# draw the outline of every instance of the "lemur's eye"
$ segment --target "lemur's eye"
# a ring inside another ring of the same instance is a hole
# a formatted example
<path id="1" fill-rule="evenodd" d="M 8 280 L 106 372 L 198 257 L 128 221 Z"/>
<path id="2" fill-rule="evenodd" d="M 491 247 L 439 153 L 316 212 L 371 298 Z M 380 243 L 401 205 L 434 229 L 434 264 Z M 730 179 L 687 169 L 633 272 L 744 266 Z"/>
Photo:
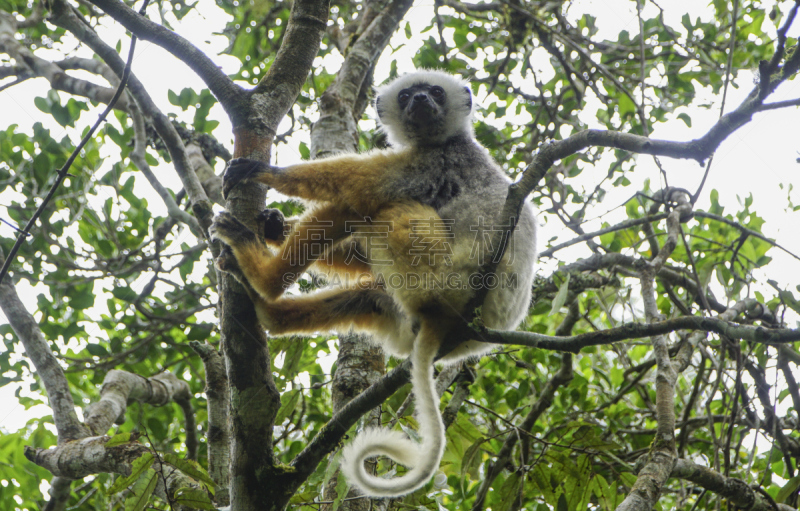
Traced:
<path id="1" fill-rule="evenodd" d="M 430 90 L 431 95 L 436 98 L 440 98 L 444 96 L 445 92 L 443 88 L 438 86 L 432 86 Z"/>
<path id="2" fill-rule="evenodd" d="M 398 95 L 398 100 L 401 102 L 406 102 L 410 97 L 410 93 L 406 91 L 401 91 Z"/>

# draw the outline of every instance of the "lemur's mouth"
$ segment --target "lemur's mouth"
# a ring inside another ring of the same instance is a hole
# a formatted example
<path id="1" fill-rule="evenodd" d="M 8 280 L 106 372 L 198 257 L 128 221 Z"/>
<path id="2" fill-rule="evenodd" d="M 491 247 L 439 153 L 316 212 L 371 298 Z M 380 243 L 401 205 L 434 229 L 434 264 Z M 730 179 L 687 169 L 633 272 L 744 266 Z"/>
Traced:
<path id="1" fill-rule="evenodd" d="M 409 105 L 407 110 L 410 117 L 414 120 L 419 120 L 428 119 L 434 116 L 437 110 L 435 105 L 428 101 L 422 101 L 418 102 L 413 102 Z"/>

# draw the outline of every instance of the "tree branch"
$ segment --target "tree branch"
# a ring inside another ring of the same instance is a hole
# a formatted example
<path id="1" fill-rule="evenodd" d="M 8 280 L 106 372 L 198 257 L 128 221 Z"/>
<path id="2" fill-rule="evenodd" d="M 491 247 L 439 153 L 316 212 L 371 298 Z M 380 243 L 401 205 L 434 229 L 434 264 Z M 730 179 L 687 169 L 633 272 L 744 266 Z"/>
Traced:
<path id="1" fill-rule="evenodd" d="M 633 134 L 599 130 L 584 130 L 565 139 L 552 141 L 536 153 L 518 181 L 509 185 L 508 195 L 499 218 L 506 219 L 504 228 L 496 230 L 491 241 L 485 262 L 480 269 L 480 275 L 485 276 L 494 272 L 508 245 L 502 241 L 508 240 L 515 227 L 524 200 L 539 183 L 555 162 L 592 146 L 610 147 L 630 151 L 635 153 L 665 156 L 680 159 L 694 159 L 701 162 L 710 156 L 729 135 L 751 120 L 753 114 L 757 112 L 763 101 L 779 84 L 795 74 L 800 66 L 800 50 L 791 55 L 778 77 L 762 76 L 762 80 L 749 94 L 739 107 L 719 119 L 703 137 L 685 142 L 659 140 Z M 488 288 L 482 288 L 475 293 L 467 306 L 467 310 L 475 310 L 483 304 Z M 449 341 L 444 349 L 452 349 L 456 346 Z"/>
<path id="2" fill-rule="evenodd" d="M 738 508 L 750 511 L 797 511 L 793 508 L 784 504 L 777 504 L 777 510 L 771 501 L 766 499 L 760 492 L 754 490 L 743 481 L 735 478 L 727 477 L 709 468 L 698 465 L 684 459 L 678 459 L 672 470 L 671 477 L 688 480 L 724 498 L 728 499 Z"/>
<path id="3" fill-rule="evenodd" d="M 145 120 L 137 104 L 131 110 L 134 133 L 134 147 L 129 156 L 130 160 L 142 173 L 159 196 L 166 207 L 169 216 L 189 227 L 198 238 L 203 236 L 202 229 L 196 218 L 191 215 L 178 205 L 172 195 L 160 182 L 151 169 L 146 160 L 146 131 Z"/>
<path id="4" fill-rule="evenodd" d="M 132 73 L 128 80 L 127 86 L 143 113 L 152 120 L 154 127 L 166 146 L 178 174 L 191 202 L 194 216 L 204 230 L 210 225 L 212 215 L 211 204 L 188 160 L 183 142 L 168 117 L 160 111 L 139 80 Z M 125 64 L 114 49 L 106 44 L 65 0 L 53 0 L 51 4 L 52 13 L 51 22 L 70 31 L 77 39 L 91 48 L 120 77 L 124 72 Z"/>
<path id="5" fill-rule="evenodd" d="M 50 499 L 44 508 L 44 511 L 65 511 L 71 492 L 71 479 L 58 476 L 54 476 L 51 480 L 48 492 Z"/>
<path id="6" fill-rule="evenodd" d="M 552 257 L 555 252 L 584 241 L 587 241 L 607 233 L 614 232 L 661 220 L 667 217 L 669 213 L 661 213 L 654 215 L 649 215 L 645 217 L 625 220 L 615 225 L 611 226 L 592 232 L 583 234 L 572 239 L 551 247 L 543 251 L 539 254 L 539 258 L 546 257 Z"/>
<path id="7" fill-rule="evenodd" d="M 109 436 L 98 436 L 84 438 L 48 449 L 25 447 L 25 456 L 32 462 L 50 471 L 59 478 L 72 479 L 80 479 L 91 475 L 103 473 L 112 473 L 128 476 L 132 471 L 132 462 L 144 454 L 152 452 L 144 445 L 133 441 L 108 447 Z M 169 503 L 178 488 L 200 488 L 199 484 L 184 473 L 161 461 L 161 457 L 157 457 L 151 468 L 161 473 L 155 493 Z"/>
<path id="8" fill-rule="evenodd" d="M 230 487 L 231 507 L 234 511 L 258 509 L 284 509 L 295 488 L 301 484 L 296 473 L 279 463 L 274 453 L 273 422 L 280 406 L 280 396 L 272 376 L 270 354 L 263 329 L 259 323 L 251 300 L 245 290 L 231 275 L 220 275 L 219 293 L 222 304 L 220 311 L 220 327 L 231 395 L 230 410 L 231 438 Z M 294 0 L 281 45 L 273 63 L 256 89 L 246 94 L 247 101 L 228 111 L 233 124 L 235 137 L 234 156 L 250 158 L 268 162 L 276 128 L 294 103 L 304 84 L 318 52 L 330 9 L 327 0 Z M 256 217 L 265 207 L 265 188 L 255 186 L 235 188 L 227 197 L 226 209 L 246 224 L 253 226 Z"/>
<path id="9" fill-rule="evenodd" d="M 800 329 L 772 328 L 740 324 L 715 318 L 695 316 L 684 316 L 651 323 L 626 323 L 614 328 L 566 337 L 560 337 L 521 331 L 502 331 L 489 329 L 473 330 L 470 338 L 478 337 L 481 341 L 494 344 L 526 346 L 557 351 L 576 353 L 586 347 L 602 345 L 628 340 L 661 335 L 680 330 L 701 330 L 721 334 L 732 338 L 767 344 L 786 344 L 800 340 Z M 467 337 L 458 337 L 461 341 Z"/>
<path id="10" fill-rule="evenodd" d="M 113 473 L 125 475 L 130 475 L 132 462 L 143 454 L 150 451 L 146 446 L 137 442 L 129 442 L 111 447 L 105 447 L 111 437 L 105 436 L 88 437 L 65 443 L 49 449 L 37 448 L 26 446 L 24 454 L 28 460 L 48 470 L 56 476 L 72 479 L 80 479 L 87 476 L 100 473 Z"/>
<path id="11" fill-rule="evenodd" d="M 657 424 L 656 433 L 645 462 L 630 492 L 618 507 L 617 511 L 640 511 L 652 509 L 658 500 L 677 458 L 675 440 L 675 411 L 674 404 L 677 373 L 670 359 L 667 339 L 665 334 L 650 336 L 657 368 L 655 381 L 656 399 L 656 416 Z M 649 324 L 654 323 L 660 316 L 657 303 L 657 296 L 655 288 L 655 276 L 677 246 L 679 237 L 682 214 L 691 212 L 688 193 L 678 192 L 664 198 L 676 201 L 678 205 L 670 211 L 667 221 L 667 240 L 650 261 L 645 261 L 639 273 L 645 317 Z"/>
<path id="12" fill-rule="evenodd" d="M 344 406 L 341 411 L 334 415 L 331 419 L 296 457 L 290 464 L 298 471 L 297 487 L 313 472 L 321 460 L 334 450 L 347 432 L 357 421 L 361 416 L 382 403 L 402 386 L 409 381 L 410 360 L 406 360 Z M 285 490 L 291 493 L 296 487 Z"/>
<path id="13" fill-rule="evenodd" d="M 117 0 L 89 0 L 142 40 L 150 41 L 160 46 L 189 66 L 206 84 L 227 112 L 235 111 L 236 105 L 244 101 L 244 90 L 233 82 L 206 54 L 181 36 L 150 20 Z"/>
<path id="14" fill-rule="evenodd" d="M 162 406 L 173 401 L 185 401 L 191 398 L 191 392 L 187 383 L 178 379 L 173 373 L 165 372 L 150 378 L 146 378 L 133 373 L 119 370 L 111 370 L 105 376 L 99 400 L 87 406 L 84 412 L 85 424 L 90 428 L 94 435 L 102 435 L 116 422 L 123 421 L 128 402 L 135 400 L 155 406 Z"/>
<path id="15" fill-rule="evenodd" d="M 8 54 L 16 60 L 17 65 L 4 67 L 2 74 L 8 76 L 16 75 L 21 78 L 42 77 L 46 79 L 54 90 L 59 90 L 105 104 L 109 103 L 115 95 L 117 88 L 104 87 L 91 82 L 70 76 L 64 70 L 77 67 L 77 59 L 67 60 L 62 63 L 54 63 L 39 57 L 18 41 L 15 36 L 18 25 L 13 16 L 5 12 L 0 11 L 0 51 Z M 114 108 L 127 112 L 129 108 L 127 97 L 123 95 L 115 103 Z M 95 73 L 87 67 L 80 67 Z"/>
<path id="16" fill-rule="evenodd" d="M 0 282 L 0 307 L 23 346 L 27 356 L 33 363 L 35 370 L 47 393 L 60 444 L 85 437 L 91 434 L 88 428 L 82 424 L 78 418 L 73 400 L 66 377 L 53 351 L 44 336 L 36 320 L 27 310 L 20 299 L 10 278 Z M 5 261 L 4 255 L 0 251 L 0 260 Z"/>
<path id="17" fill-rule="evenodd" d="M 383 51 L 413 2 L 413 0 L 392 0 L 373 20 L 348 51 L 345 61 L 337 75 L 333 88 L 341 99 L 352 108 L 357 98 L 369 70 Z"/>
<path id="18" fill-rule="evenodd" d="M 525 432 L 530 432 L 538 419 L 552 404 L 558 389 L 569 384 L 573 377 L 573 356 L 566 352 L 562 358 L 560 370 L 548 381 L 518 429 Z M 472 507 L 472 511 L 481 511 L 484 507 L 486 497 L 493 483 L 510 461 L 515 446 L 519 438 L 518 434 L 509 434 L 506 438 L 495 459 L 490 465 L 476 493 L 475 501 Z M 557 330 L 557 334 L 568 334 L 580 318 L 580 310 L 578 302 L 573 300 L 570 305 L 566 316 Z"/>
<path id="19" fill-rule="evenodd" d="M 191 341 L 190 346 L 202 358 L 205 370 L 206 384 L 205 391 L 208 403 L 208 429 L 207 433 L 208 451 L 208 473 L 217 485 L 215 496 L 215 501 L 220 505 L 229 505 L 229 488 L 230 431 L 228 421 L 228 413 L 230 393 L 223 356 L 212 346 L 195 341 Z"/>
<path id="20" fill-rule="evenodd" d="M 279 50 L 272 65 L 255 88 L 250 93 L 249 102 L 240 104 L 238 108 L 230 113 L 236 136 L 236 147 L 240 147 L 242 143 L 251 141 L 240 140 L 240 129 L 245 129 L 271 141 L 274 136 L 276 127 L 292 106 L 308 76 L 312 63 L 318 52 L 321 39 L 327 24 L 329 5 L 328 0 L 295 0 L 285 33 Z M 235 155 L 240 155 L 235 147 Z"/>

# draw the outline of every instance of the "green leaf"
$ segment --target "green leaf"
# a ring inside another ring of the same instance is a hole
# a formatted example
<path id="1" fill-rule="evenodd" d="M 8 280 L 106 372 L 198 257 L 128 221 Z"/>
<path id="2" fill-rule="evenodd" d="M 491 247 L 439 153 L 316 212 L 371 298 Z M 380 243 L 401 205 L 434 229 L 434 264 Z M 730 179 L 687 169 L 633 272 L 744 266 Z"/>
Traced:
<path id="1" fill-rule="evenodd" d="M 349 486 L 342 472 L 340 470 L 337 477 L 336 490 L 335 492 L 336 496 L 332 505 L 331 511 L 338 511 L 344 499 L 347 495 L 349 490 Z"/>
<path id="2" fill-rule="evenodd" d="M 571 274 L 567 273 L 566 278 L 563 283 L 559 287 L 559 289 L 554 299 L 548 316 L 551 316 L 556 313 L 560 311 L 561 308 L 565 303 L 568 295 L 569 285 Z"/>
<path id="3" fill-rule="evenodd" d="M 124 432 L 122 433 L 118 433 L 111 437 L 111 438 L 107 443 L 106 441 L 105 447 L 108 448 L 120 445 L 131 442 L 131 432 Z"/>
<path id="4" fill-rule="evenodd" d="M 212 328 L 209 324 L 208 326 L 202 325 L 192 325 L 187 335 L 187 340 L 205 340 L 209 338 L 212 332 Z"/>
<path id="5" fill-rule="evenodd" d="M 198 463 L 196 461 L 182 458 L 176 454 L 172 453 L 167 453 L 163 455 L 164 460 L 195 480 L 200 481 L 206 484 L 211 488 L 215 488 L 215 483 L 204 468 Z"/>
<path id="6" fill-rule="evenodd" d="M 158 481 L 158 475 L 153 469 L 148 469 L 142 477 L 135 482 L 131 489 L 130 495 L 125 499 L 124 508 L 125 511 L 141 511 L 145 509 L 154 491 Z"/>
<path id="7" fill-rule="evenodd" d="M 152 453 L 147 452 L 135 460 L 131 463 L 131 474 L 127 476 L 121 476 L 105 491 L 109 495 L 113 495 L 129 487 L 134 481 L 138 480 L 141 475 L 150 468 L 154 461 L 154 457 Z"/>
<path id="8" fill-rule="evenodd" d="M 554 491 L 551 482 L 551 474 L 556 477 L 558 476 L 558 472 L 557 468 L 551 471 L 550 468 L 541 463 L 537 463 L 533 469 L 528 474 L 539 489 L 546 503 L 552 506 L 556 504 L 557 495 Z"/>
<path id="9" fill-rule="evenodd" d="M 336 452 L 333 456 L 329 456 L 322 479 L 322 480 L 327 482 L 333 477 L 339 467 L 341 455 L 341 450 Z"/>
<path id="10" fill-rule="evenodd" d="M 633 114 L 636 110 L 636 106 L 630 98 L 625 94 L 620 94 L 618 98 L 618 110 L 621 118 L 625 118 L 623 117 Z"/>
<path id="11" fill-rule="evenodd" d="M 36 182 L 41 186 L 43 186 L 49 182 L 51 176 L 55 174 L 55 170 L 50 158 L 46 153 L 43 152 L 36 155 L 33 159 L 33 163 L 34 177 L 36 178 Z"/>
<path id="12" fill-rule="evenodd" d="M 800 302 L 798 302 L 789 290 L 779 291 L 778 295 L 783 301 L 787 306 L 800 315 Z M 777 282 L 771 281 L 777 286 L 778 284 Z"/>
<path id="13" fill-rule="evenodd" d="M 107 349 L 103 346 L 99 344 L 95 343 L 90 343 L 86 345 L 86 349 L 92 356 L 103 357 L 109 356 L 110 354 Z"/>
<path id="14" fill-rule="evenodd" d="M 34 105 L 41 111 L 45 113 L 50 113 L 50 105 L 46 98 L 40 97 L 36 97 L 34 100 Z"/>
<path id="15" fill-rule="evenodd" d="M 127 287 L 116 287 L 111 290 L 112 295 L 117 298 L 124 301 L 128 302 L 132 302 L 136 299 L 138 295 L 131 288 Z"/>
<path id="16" fill-rule="evenodd" d="M 301 391 L 296 389 L 284 393 L 281 397 L 282 404 L 277 413 L 274 424 L 278 425 L 281 424 L 295 409 L 300 399 L 301 395 Z"/>
<path id="17" fill-rule="evenodd" d="M 507 511 L 511 509 L 515 501 L 518 497 L 520 493 L 520 487 L 522 483 L 522 479 L 518 473 L 514 472 L 504 481 L 499 491 L 499 503 L 496 508 L 502 511 Z"/>
<path id="18" fill-rule="evenodd" d="M 307 144 L 303 142 L 300 142 L 298 148 L 300 155 L 303 160 L 307 160 L 310 159 L 310 150 Z"/>
<path id="19" fill-rule="evenodd" d="M 482 446 L 487 440 L 484 438 L 480 438 L 471 444 L 467 449 L 461 461 L 461 469 L 460 473 L 462 480 L 462 491 L 467 492 L 463 486 L 467 474 L 476 474 L 480 466 L 482 459 Z"/>
<path id="20" fill-rule="evenodd" d="M 602 509 L 610 511 L 616 509 L 620 494 L 612 488 L 606 480 L 601 475 L 595 475 L 591 483 L 591 487 L 600 504 Z"/>
<path id="21" fill-rule="evenodd" d="M 212 511 L 217 509 L 212 502 L 206 492 L 200 489 L 184 487 L 177 490 L 174 495 L 174 503 L 190 509 L 200 509 Z"/>
<path id="22" fill-rule="evenodd" d="M 280 372 L 288 379 L 293 379 L 299 372 L 302 359 L 306 345 L 306 342 L 293 337 L 291 344 L 287 347 L 284 362 Z"/>
<path id="23" fill-rule="evenodd" d="M 800 487 L 800 474 L 793 477 L 780 489 L 775 497 L 775 501 L 778 503 L 785 503 L 788 498 Z"/>

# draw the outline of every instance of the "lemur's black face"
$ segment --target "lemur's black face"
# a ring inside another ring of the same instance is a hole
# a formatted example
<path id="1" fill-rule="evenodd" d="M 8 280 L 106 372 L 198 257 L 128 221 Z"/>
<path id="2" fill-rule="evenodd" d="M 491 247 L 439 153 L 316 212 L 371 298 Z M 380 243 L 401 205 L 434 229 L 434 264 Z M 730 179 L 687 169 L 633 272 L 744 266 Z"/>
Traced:
<path id="1" fill-rule="evenodd" d="M 421 83 L 402 90 L 398 94 L 397 98 L 400 108 L 408 118 L 416 122 L 428 121 L 436 118 L 442 115 L 447 101 L 447 96 L 445 90 L 440 86 Z"/>

